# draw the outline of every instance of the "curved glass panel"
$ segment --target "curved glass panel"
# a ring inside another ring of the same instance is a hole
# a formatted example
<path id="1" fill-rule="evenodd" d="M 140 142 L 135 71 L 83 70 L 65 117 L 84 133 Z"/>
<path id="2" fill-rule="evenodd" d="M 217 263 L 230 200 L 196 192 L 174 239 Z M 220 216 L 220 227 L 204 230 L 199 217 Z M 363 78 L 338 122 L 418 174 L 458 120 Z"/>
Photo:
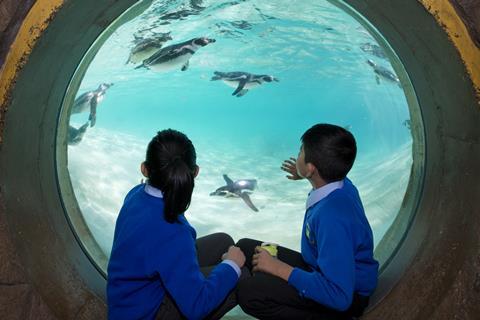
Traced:
<path id="1" fill-rule="evenodd" d="M 307 181 L 288 181 L 280 167 L 283 160 L 297 155 L 302 133 L 315 123 L 334 123 L 345 127 L 356 136 L 359 154 L 349 177 L 358 187 L 374 234 L 375 244 L 379 243 L 397 216 L 406 192 L 412 165 L 412 136 L 410 130 L 410 114 L 405 93 L 389 60 L 394 54 L 376 43 L 379 35 L 372 36 L 357 20 L 329 2 L 321 1 L 199 1 L 157 1 L 141 15 L 117 29 L 96 54 L 83 78 L 73 106 L 69 106 L 62 112 L 71 112 L 69 127 L 68 168 L 74 193 L 86 224 L 105 255 L 109 257 L 116 218 L 126 193 L 142 179 L 139 167 L 144 158 L 147 144 L 159 129 L 172 128 L 185 132 L 196 146 L 200 171 L 187 217 L 200 236 L 219 231 L 228 233 L 236 240 L 245 237 L 275 242 L 298 251 L 306 197 L 311 188 Z M 198 49 L 187 64 L 176 64 L 168 71 L 165 63 L 142 62 L 160 49 L 199 37 L 217 40 Z M 218 187 L 225 185 L 224 174 L 233 179 L 256 179 L 259 185 L 249 196 L 258 209 L 255 213 L 241 198 L 209 196 Z M 239 71 L 274 77 L 247 91 L 236 90 L 238 85 L 215 80 L 220 74 L 215 72 Z"/>

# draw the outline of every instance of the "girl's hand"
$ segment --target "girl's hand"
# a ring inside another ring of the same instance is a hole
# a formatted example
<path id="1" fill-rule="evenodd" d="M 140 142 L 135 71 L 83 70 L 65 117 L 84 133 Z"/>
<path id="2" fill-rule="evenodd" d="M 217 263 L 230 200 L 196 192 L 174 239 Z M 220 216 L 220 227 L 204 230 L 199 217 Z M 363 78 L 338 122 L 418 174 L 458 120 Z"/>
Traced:
<path id="1" fill-rule="evenodd" d="M 296 165 L 296 159 L 293 157 L 289 158 L 291 159 L 285 160 L 282 164 L 281 169 L 286 172 L 290 174 L 286 176 L 286 177 L 291 180 L 298 180 L 303 179 L 302 177 L 298 175 Z"/>
<path id="2" fill-rule="evenodd" d="M 230 246 L 227 252 L 222 256 L 222 260 L 226 260 L 226 259 L 234 261 L 241 269 L 243 267 L 246 259 L 244 254 L 240 248 L 235 246 Z"/>
<path id="3" fill-rule="evenodd" d="M 255 249 L 256 253 L 253 255 L 252 262 L 253 267 L 252 272 L 257 272 L 258 271 L 268 273 L 281 278 L 287 281 L 290 275 L 293 270 L 293 267 L 273 257 L 264 249 L 258 246 Z"/>

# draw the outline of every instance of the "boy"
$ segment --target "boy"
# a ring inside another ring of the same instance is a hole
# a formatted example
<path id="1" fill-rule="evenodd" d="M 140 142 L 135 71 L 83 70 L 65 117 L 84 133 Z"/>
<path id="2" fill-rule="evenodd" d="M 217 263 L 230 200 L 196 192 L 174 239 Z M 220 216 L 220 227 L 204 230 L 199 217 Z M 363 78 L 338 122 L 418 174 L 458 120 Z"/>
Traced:
<path id="1" fill-rule="evenodd" d="M 346 176 L 352 167 L 356 156 L 356 143 L 352 134 L 339 126 L 327 124 L 317 124 L 306 131 L 301 138 L 302 143 L 298 159 L 285 160 L 281 168 L 288 173 L 287 178 L 294 180 L 305 178 L 309 181 L 313 189 L 308 195 L 301 239 L 301 254 L 282 247 L 278 247 L 278 260 L 273 257 L 265 250 L 259 247 L 260 242 L 249 239 L 242 239 L 237 244 L 248 258 L 253 256 L 252 262 L 246 264 L 256 275 L 240 281 L 237 292 L 240 305 L 245 312 L 259 319 L 346 319 L 361 316 L 377 283 L 378 263 L 373 257 L 373 235 L 356 188 Z"/>

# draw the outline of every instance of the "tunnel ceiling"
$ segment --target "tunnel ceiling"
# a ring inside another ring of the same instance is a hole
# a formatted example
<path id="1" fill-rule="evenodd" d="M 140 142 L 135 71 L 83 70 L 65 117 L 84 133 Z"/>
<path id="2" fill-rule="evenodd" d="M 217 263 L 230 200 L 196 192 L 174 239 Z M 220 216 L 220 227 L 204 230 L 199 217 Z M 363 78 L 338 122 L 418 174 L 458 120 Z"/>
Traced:
<path id="1" fill-rule="evenodd" d="M 464 22 L 469 31 L 469 33 L 474 42 L 475 42 L 476 46 L 480 48 L 480 2 L 477 0 L 450 0 L 457 12 Z"/>

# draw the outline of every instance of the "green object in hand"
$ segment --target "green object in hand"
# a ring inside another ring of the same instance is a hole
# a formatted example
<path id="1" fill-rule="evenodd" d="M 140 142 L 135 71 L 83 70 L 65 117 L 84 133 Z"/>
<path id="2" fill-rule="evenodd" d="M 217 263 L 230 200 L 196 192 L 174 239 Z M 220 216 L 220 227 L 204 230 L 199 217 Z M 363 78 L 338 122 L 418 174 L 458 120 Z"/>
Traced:
<path id="1" fill-rule="evenodd" d="M 279 245 L 272 243 L 265 242 L 261 244 L 261 248 L 262 248 L 269 252 L 269 254 L 273 257 L 277 257 L 278 251 L 277 246 Z"/>

